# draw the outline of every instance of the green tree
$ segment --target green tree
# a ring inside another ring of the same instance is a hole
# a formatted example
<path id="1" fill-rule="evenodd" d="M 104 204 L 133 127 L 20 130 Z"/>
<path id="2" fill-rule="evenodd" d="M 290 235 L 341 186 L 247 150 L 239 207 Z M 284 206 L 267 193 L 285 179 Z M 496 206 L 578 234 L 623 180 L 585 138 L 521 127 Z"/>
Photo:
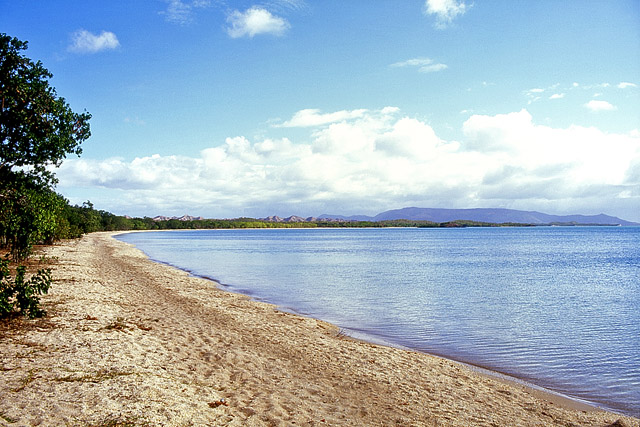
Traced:
<path id="1" fill-rule="evenodd" d="M 56 218 L 61 210 L 60 201 L 52 191 L 56 181 L 51 168 L 59 166 L 69 153 L 80 155 L 81 149 L 80 144 L 90 136 L 89 113 L 74 113 L 63 97 L 59 97 L 48 81 L 53 76 L 39 61 L 34 62 L 21 53 L 27 49 L 27 43 L 0 32 L 0 245 L 8 246 L 15 258 L 19 259 L 27 256 L 33 243 L 52 239 L 56 234 Z"/>
<path id="2" fill-rule="evenodd" d="M 0 197 L 0 241 L 3 245 L 8 247 L 14 260 L 25 259 L 30 253 L 34 243 L 52 243 L 58 237 L 60 228 L 64 227 L 62 211 L 66 202 L 63 198 L 48 188 L 32 188 L 23 185 L 16 188 L 8 188 L 4 193 L 5 197 Z"/>
<path id="3" fill-rule="evenodd" d="M 52 75 L 39 61 L 34 62 L 20 53 L 27 48 L 27 43 L 0 32 L 0 174 L 3 178 L 12 173 L 22 173 L 50 184 L 54 181 L 53 174 L 47 170 L 47 165 L 59 166 L 68 153 L 80 154 L 82 150 L 80 144 L 90 136 L 89 120 L 92 116 L 86 112 L 79 114 L 72 111 L 64 98 L 58 97 L 56 91 L 48 82 Z M 16 172 L 14 168 L 26 168 Z"/>

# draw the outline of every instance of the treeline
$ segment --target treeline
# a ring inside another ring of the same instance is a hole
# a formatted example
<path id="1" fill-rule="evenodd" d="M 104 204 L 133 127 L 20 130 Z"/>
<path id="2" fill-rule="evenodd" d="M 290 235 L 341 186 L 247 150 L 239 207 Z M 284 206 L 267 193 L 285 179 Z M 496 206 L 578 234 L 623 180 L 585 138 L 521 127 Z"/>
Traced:
<path id="1" fill-rule="evenodd" d="M 396 220 L 374 221 L 340 221 L 320 220 L 308 222 L 277 222 L 245 217 L 232 219 L 209 219 L 187 220 L 172 219 L 166 220 L 155 220 L 149 217 L 135 218 L 115 215 L 107 211 L 94 209 L 92 203 L 88 201 L 79 206 L 73 206 L 67 205 L 63 211 L 60 223 L 62 228 L 57 235 L 61 238 L 72 238 L 79 237 L 85 233 L 100 231 L 157 230 L 237 229 L 252 228 L 262 229 L 267 228 L 384 228 L 399 227 L 432 228 L 494 227 L 515 226 L 527 226 L 533 224 L 525 224 L 507 223 L 501 224 L 464 220 L 450 221 L 441 223 L 429 221 L 400 219 Z"/>

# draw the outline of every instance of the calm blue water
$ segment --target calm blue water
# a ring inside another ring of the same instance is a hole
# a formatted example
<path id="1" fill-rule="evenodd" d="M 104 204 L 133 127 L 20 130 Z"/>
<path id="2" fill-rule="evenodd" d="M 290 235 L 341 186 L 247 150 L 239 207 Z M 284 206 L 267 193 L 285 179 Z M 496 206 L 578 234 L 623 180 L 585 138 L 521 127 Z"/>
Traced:
<path id="1" fill-rule="evenodd" d="M 444 356 L 512 375 L 529 382 L 627 414 L 640 416 L 640 227 L 542 227 L 534 228 L 396 229 L 303 229 L 178 231 L 125 234 L 117 238 L 134 244 L 154 259 L 216 280 L 234 290 L 278 305 L 284 309 L 330 321 L 355 335 Z"/>

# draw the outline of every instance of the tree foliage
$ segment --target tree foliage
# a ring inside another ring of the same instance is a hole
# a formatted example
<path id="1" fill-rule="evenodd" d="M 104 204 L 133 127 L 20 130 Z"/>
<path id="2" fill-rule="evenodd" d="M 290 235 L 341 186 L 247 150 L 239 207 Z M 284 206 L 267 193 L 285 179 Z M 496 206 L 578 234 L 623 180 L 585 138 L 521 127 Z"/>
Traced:
<path id="1" fill-rule="evenodd" d="M 0 198 L 0 241 L 5 246 L 9 248 L 11 256 L 15 260 L 25 259 L 30 253 L 33 245 L 37 243 L 52 243 L 55 239 L 59 230 L 64 199 L 50 189 L 40 189 L 22 185 L 6 189 Z"/>
<path id="2" fill-rule="evenodd" d="M 52 183 L 54 179 L 53 174 L 47 170 L 47 165 L 59 166 L 68 153 L 81 154 L 80 144 L 90 136 L 89 120 L 92 116 L 86 112 L 79 114 L 72 111 L 64 98 L 58 97 L 55 89 L 48 83 L 52 75 L 39 61 L 34 62 L 20 53 L 27 48 L 27 43 L 0 33 L 0 177 L 5 178 L 16 172 L 14 168 L 24 168 L 19 172 L 35 178 L 42 183 Z"/>
<path id="3" fill-rule="evenodd" d="M 64 99 L 58 96 L 55 89 L 48 83 L 52 75 L 39 61 L 34 62 L 21 53 L 27 49 L 27 43 L 0 32 L 0 246 L 8 248 L 14 260 L 21 260 L 28 256 L 34 244 L 53 241 L 65 227 L 60 214 L 67 202 L 54 192 L 55 177 L 51 169 L 60 165 L 68 154 L 81 154 L 80 144 L 90 136 L 89 120 L 92 116 L 86 112 L 80 114 L 73 112 Z"/>

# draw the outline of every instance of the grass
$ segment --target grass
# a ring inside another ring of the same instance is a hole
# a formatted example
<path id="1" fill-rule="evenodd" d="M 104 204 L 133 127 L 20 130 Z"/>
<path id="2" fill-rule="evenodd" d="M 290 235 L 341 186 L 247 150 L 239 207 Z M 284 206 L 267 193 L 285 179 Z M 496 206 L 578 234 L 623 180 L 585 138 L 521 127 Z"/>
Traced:
<path id="1" fill-rule="evenodd" d="M 21 382 L 19 386 L 11 390 L 14 392 L 18 392 L 21 391 L 28 385 L 32 382 L 34 382 L 36 369 L 30 369 L 27 374 L 27 375 Z"/>
<path id="2" fill-rule="evenodd" d="M 135 375 L 135 372 L 111 370 L 100 370 L 95 373 L 82 375 L 83 376 L 70 376 L 58 378 L 55 380 L 62 382 L 86 382 L 97 383 L 115 378 L 124 376 Z"/>
<path id="3" fill-rule="evenodd" d="M 142 418 L 138 417 L 124 417 L 124 419 L 120 418 L 113 418 L 107 419 L 96 424 L 89 424 L 88 427 L 124 427 L 147 426 L 151 426 L 148 422 Z"/>
<path id="4" fill-rule="evenodd" d="M 10 417 L 2 413 L 0 413 L 0 419 L 1 419 L 10 424 L 18 422 L 17 421 L 17 420 Z"/>
<path id="5" fill-rule="evenodd" d="M 106 326 L 102 329 L 111 330 L 116 330 L 120 331 L 122 330 L 129 329 L 129 327 L 127 326 L 123 317 L 117 317 L 117 319 Z"/>
<path id="6" fill-rule="evenodd" d="M 335 336 L 340 339 L 344 339 L 349 337 L 345 330 L 343 328 L 339 328 Z"/>

